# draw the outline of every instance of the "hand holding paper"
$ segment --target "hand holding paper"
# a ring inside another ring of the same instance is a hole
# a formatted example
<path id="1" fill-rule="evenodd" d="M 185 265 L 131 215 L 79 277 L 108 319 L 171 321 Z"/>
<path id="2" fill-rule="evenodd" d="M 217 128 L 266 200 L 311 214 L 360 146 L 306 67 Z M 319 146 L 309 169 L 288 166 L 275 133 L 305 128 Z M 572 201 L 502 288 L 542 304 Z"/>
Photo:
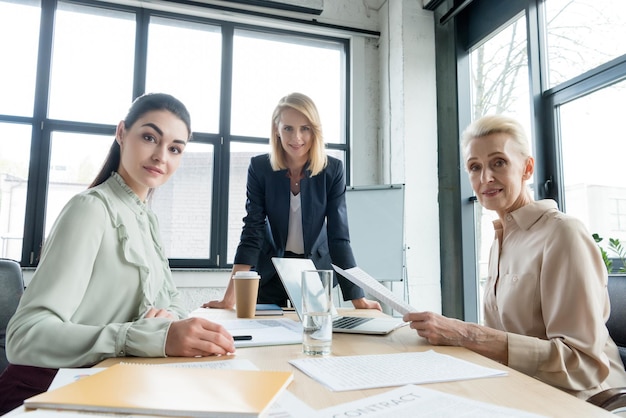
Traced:
<path id="1" fill-rule="evenodd" d="M 344 270 L 333 264 L 335 271 L 363 289 L 369 294 L 378 299 L 403 315 L 410 312 L 414 312 L 417 310 L 399 298 L 379 282 L 357 266 L 346 270 Z"/>

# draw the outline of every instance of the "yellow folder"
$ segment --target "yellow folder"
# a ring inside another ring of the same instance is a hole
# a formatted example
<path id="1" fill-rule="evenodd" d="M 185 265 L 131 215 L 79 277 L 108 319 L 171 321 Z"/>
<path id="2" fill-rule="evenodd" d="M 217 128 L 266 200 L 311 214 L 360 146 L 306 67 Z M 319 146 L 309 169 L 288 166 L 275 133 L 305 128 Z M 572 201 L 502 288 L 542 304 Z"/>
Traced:
<path id="1" fill-rule="evenodd" d="M 86 377 L 72 383 L 27 399 L 24 404 L 27 409 L 44 408 L 48 409 L 173 416 L 198 417 L 257 417 L 264 413 L 293 379 L 292 372 L 274 371 L 236 370 L 167 367 L 155 365 L 117 364 L 91 376 Z"/>

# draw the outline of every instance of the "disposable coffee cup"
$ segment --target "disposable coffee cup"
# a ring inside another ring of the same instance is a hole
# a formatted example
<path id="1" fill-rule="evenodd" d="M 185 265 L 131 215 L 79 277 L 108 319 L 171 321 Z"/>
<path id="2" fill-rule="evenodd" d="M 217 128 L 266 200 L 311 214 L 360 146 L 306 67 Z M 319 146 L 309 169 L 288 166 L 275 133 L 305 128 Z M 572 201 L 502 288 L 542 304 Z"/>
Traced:
<path id="1" fill-rule="evenodd" d="M 236 301 L 235 300 L 236 314 L 238 318 L 252 318 L 255 316 L 256 306 L 260 277 L 257 272 L 251 271 L 237 271 L 233 277 Z"/>

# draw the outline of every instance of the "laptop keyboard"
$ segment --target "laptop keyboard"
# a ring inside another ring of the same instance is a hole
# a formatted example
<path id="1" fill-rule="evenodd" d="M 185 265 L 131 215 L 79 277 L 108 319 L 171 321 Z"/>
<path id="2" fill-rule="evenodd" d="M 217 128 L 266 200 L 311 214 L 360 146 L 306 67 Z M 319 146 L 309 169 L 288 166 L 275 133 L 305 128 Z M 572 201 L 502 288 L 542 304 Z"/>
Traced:
<path id="1" fill-rule="evenodd" d="M 333 328 L 351 329 L 359 325 L 372 319 L 373 318 L 353 317 L 341 317 L 334 320 L 333 323 Z"/>

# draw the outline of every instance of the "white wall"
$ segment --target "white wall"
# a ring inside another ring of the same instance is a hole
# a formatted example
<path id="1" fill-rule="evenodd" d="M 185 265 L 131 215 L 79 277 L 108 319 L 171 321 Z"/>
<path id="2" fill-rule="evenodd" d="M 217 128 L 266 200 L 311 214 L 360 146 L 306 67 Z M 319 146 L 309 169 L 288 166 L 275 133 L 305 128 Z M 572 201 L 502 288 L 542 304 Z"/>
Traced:
<path id="1" fill-rule="evenodd" d="M 380 72 L 381 109 L 380 116 L 382 147 L 383 183 L 405 183 L 405 221 L 408 301 L 418 309 L 441 312 L 439 245 L 437 137 L 435 52 L 433 13 L 422 9 L 418 1 L 404 0 L 389 2 L 380 10 L 379 21 L 381 25 Z"/>
<path id="2" fill-rule="evenodd" d="M 402 183 L 406 185 L 405 212 L 408 281 L 401 284 L 395 283 L 393 291 L 404 297 L 405 285 L 411 305 L 419 309 L 441 312 L 439 241 L 436 115 L 434 22 L 432 12 L 421 9 L 421 0 L 333 0 L 324 2 L 324 12 L 318 17 L 318 21 L 381 32 L 381 38 L 338 32 L 335 36 L 347 36 L 351 38 L 352 90 L 352 164 L 351 169 L 352 185 L 364 185 Z M 216 270 L 198 271 L 174 271 L 174 279 L 183 296 L 188 309 L 194 309 L 206 301 L 220 298 L 228 281 L 229 272 Z M 25 271 L 25 279 L 27 284 L 33 272 Z"/>

